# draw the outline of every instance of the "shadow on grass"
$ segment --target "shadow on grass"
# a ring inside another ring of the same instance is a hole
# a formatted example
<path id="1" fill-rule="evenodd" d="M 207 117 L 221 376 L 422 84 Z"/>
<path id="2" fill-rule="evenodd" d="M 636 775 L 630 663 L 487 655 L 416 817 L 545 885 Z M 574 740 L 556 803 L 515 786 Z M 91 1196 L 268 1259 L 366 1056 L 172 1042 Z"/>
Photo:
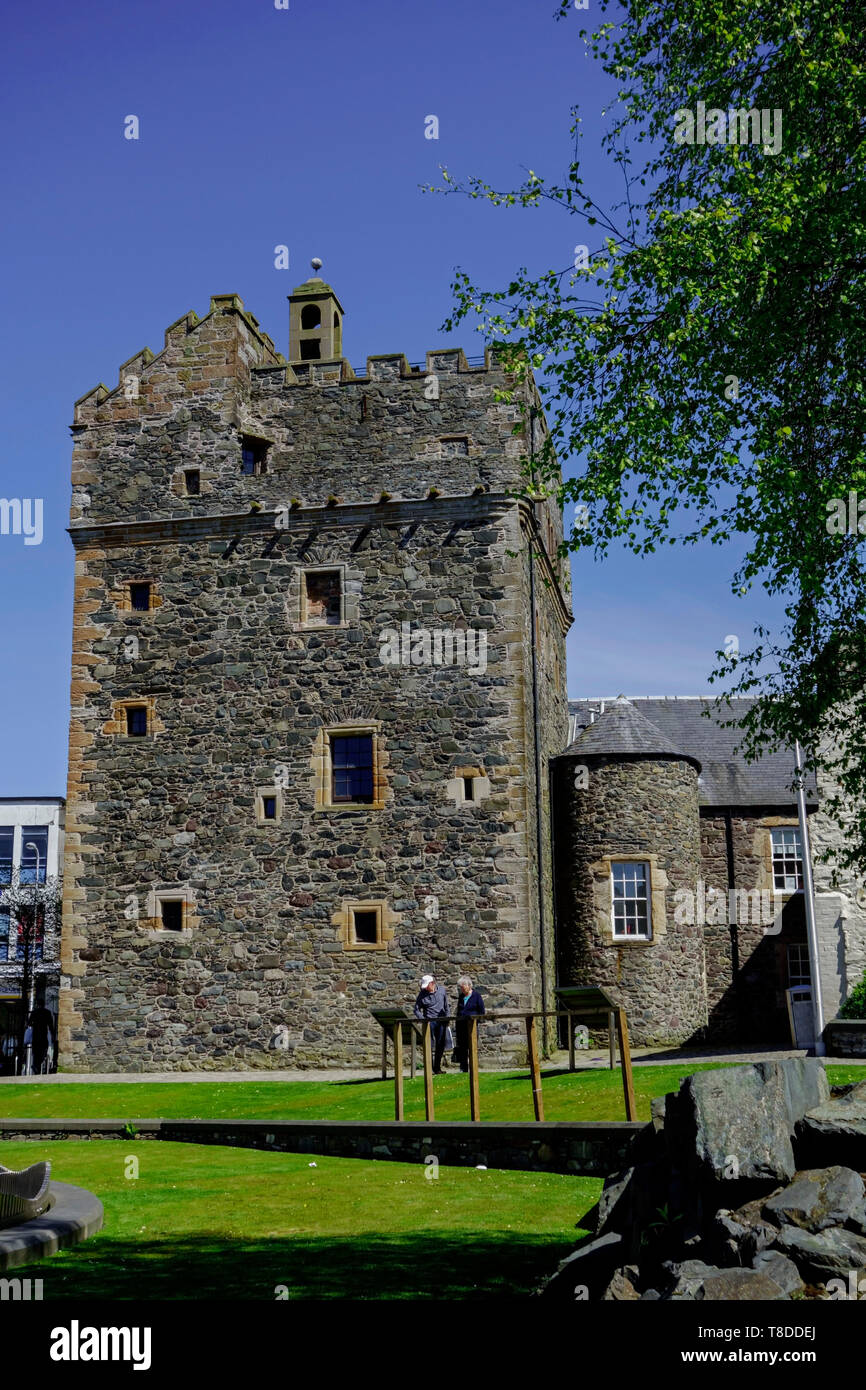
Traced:
<path id="1" fill-rule="evenodd" d="M 285 1286 L 288 1299 L 486 1299 L 527 1297 L 570 1251 L 585 1232 L 579 1228 L 567 1243 L 517 1232 L 479 1238 L 421 1230 L 408 1235 L 382 1236 L 374 1234 L 342 1238 L 281 1237 L 249 1240 L 203 1235 L 156 1241 L 125 1241 L 103 1237 L 39 1263 L 14 1270 L 15 1275 L 43 1278 L 45 1300 L 275 1300 L 279 1286 Z"/>

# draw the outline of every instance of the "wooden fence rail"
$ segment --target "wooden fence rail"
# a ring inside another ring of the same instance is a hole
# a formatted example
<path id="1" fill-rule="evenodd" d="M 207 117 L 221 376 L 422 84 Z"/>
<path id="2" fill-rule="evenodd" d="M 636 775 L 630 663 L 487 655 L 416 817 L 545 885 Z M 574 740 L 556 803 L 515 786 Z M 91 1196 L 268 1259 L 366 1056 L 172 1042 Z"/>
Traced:
<path id="1" fill-rule="evenodd" d="M 569 1052 L 569 1070 L 574 1071 L 574 1024 L 579 1016 L 583 1021 L 591 1017 L 609 1030 L 611 1067 L 614 1063 L 616 1041 L 619 1046 L 626 1119 L 632 1121 L 637 1119 L 628 1028 L 625 1010 L 611 1004 L 605 999 L 603 1008 L 522 1012 L 501 1012 L 463 1018 L 458 1021 L 467 1025 L 470 1121 L 480 1121 L 480 1090 L 478 1056 L 478 1023 L 520 1019 L 524 1021 L 535 1121 L 544 1121 L 543 1091 L 536 1021 L 541 1018 L 564 1017 L 568 1020 Z M 396 1121 L 404 1120 L 404 1043 L 407 1033 L 411 1041 L 411 1076 L 415 1076 L 415 1041 L 420 1035 L 424 1083 L 425 1117 L 429 1122 L 435 1120 L 432 1057 L 431 1021 L 410 1018 L 400 1009 L 372 1011 L 383 1030 L 383 1080 L 387 1073 L 387 1046 L 390 1037 L 394 1056 L 394 1111 Z M 433 1022 L 445 1025 L 458 1022 L 457 1016 L 443 1014 Z"/>

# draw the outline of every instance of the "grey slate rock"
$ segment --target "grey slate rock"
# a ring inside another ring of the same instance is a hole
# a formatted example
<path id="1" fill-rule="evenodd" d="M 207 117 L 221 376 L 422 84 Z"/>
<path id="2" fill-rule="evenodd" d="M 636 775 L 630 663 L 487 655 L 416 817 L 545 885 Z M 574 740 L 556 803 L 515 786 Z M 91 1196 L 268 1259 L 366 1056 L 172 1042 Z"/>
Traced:
<path id="1" fill-rule="evenodd" d="M 854 1233 L 835 1226 L 814 1234 L 792 1226 L 786 1226 L 778 1233 L 774 1247 L 794 1260 L 801 1272 L 815 1280 L 823 1281 L 828 1277 L 847 1276 L 848 1271 L 866 1269 L 866 1239 Z"/>
<path id="2" fill-rule="evenodd" d="M 602 1301 L 639 1301 L 641 1296 L 633 1281 L 637 1278 L 637 1270 L 632 1266 L 626 1266 L 615 1271 L 611 1280 L 602 1296 Z"/>
<path id="3" fill-rule="evenodd" d="M 599 1299 L 609 1285 L 615 1270 L 623 1264 L 624 1247 L 623 1236 L 612 1232 L 606 1235 L 598 1237 L 580 1246 L 561 1262 L 554 1274 L 542 1284 L 536 1293 L 543 1297 L 573 1300 L 575 1288 L 586 1285 L 590 1300 Z"/>
<path id="4" fill-rule="evenodd" d="M 694 1074 L 685 1080 L 676 1099 L 676 1131 L 689 1142 L 703 1174 L 719 1183 L 790 1180 L 796 1170 L 792 1139 L 807 1110 L 829 1096 L 829 1088 L 823 1068 L 817 1059 L 794 1058 Z"/>
<path id="5" fill-rule="evenodd" d="M 809 1109 L 800 1127 L 800 1146 L 810 1166 L 820 1166 L 823 1162 L 842 1163 L 859 1171 L 866 1170 L 866 1080 L 853 1086 L 845 1094 L 824 1101 Z"/>
<path id="6" fill-rule="evenodd" d="M 750 1263 L 757 1254 L 771 1245 L 777 1234 L 778 1227 L 763 1217 L 763 1199 L 759 1198 L 742 1206 L 735 1211 L 719 1210 L 715 1218 L 716 1234 L 722 1239 L 726 1251 L 734 1263 Z"/>
<path id="7" fill-rule="evenodd" d="M 776 1182 L 793 1177 L 795 1167 L 787 1099 L 779 1070 L 759 1071 L 757 1064 L 696 1074 L 686 1079 L 679 1093 L 680 1104 L 686 1108 L 685 1125 L 690 1130 L 694 1156 L 705 1175 L 721 1183 L 746 1179 Z"/>
<path id="8" fill-rule="evenodd" d="M 765 1272 L 742 1268 L 719 1268 L 696 1260 L 666 1266 L 675 1276 L 675 1283 L 668 1296 L 670 1301 L 784 1301 L 788 1296 L 776 1281 Z"/>
<path id="9" fill-rule="evenodd" d="M 756 1255 L 752 1263 L 752 1269 L 768 1276 L 788 1295 L 803 1289 L 803 1282 L 796 1266 L 791 1259 L 777 1251 L 764 1250 Z"/>
<path id="10" fill-rule="evenodd" d="M 632 1205 L 630 1191 L 635 1172 L 634 1167 L 620 1172 L 612 1174 L 606 1178 L 603 1190 L 598 1202 L 598 1217 L 597 1234 L 603 1234 L 612 1230 L 622 1232 L 631 1220 Z"/>
<path id="11" fill-rule="evenodd" d="M 780 1062 L 761 1062 L 756 1064 L 758 1071 L 768 1074 L 771 1069 L 781 1068 L 783 1083 L 785 1090 L 793 1133 L 796 1126 L 810 1110 L 829 1101 L 831 1093 L 824 1066 L 815 1058 L 790 1058 Z"/>
<path id="12" fill-rule="evenodd" d="M 838 1166 L 798 1173 L 792 1183 L 780 1193 L 775 1194 L 764 1203 L 763 1212 L 770 1219 L 781 1225 L 793 1225 L 811 1232 L 817 1232 L 829 1227 L 843 1226 L 862 1209 L 864 1198 L 864 1183 L 859 1174 L 850 1169 Z"/>

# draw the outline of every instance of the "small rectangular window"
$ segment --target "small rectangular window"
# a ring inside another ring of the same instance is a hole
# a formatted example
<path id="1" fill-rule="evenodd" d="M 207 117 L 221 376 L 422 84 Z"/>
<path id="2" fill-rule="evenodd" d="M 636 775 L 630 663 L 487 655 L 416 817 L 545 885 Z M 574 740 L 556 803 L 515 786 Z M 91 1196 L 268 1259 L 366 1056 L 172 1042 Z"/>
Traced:
<path id="1" fill-rule="evenodd" d="M 266 473 L 267 469 L 267 453 L 269 446 L 269 442 L 252 436 L 242 436 L 241 465 L 241 471 L 243 475 L 249 476 Z"/>
<path id="2" fill-rule="evenodd" d="M 263 818 L 267 820 L 276 820 L 277 812 L 277 803 L 276 796 L 265 796 L 263 799 Z"/>
<path id="3" fill-rule="evenodd" d="M 191 470 L 186 470 L 184 474 L 186 494 L 190 496 L 196 496 L 200 495 L 200 470 L 195 469 Z"/>
<path id="4" fill-rule="evenodd" d="M 127 736 L 132 737 L 146 736 L 148 731 L 147 724 L 147 706 L 129 706 L 126 710 Z"/>
<path id="5" fill-rule="evenodd" d="M 613 910 L 612 914 L 613 934 L 615 938 L 636 939 L 651 939 L 650 865 L 644 862 L 615 862 L 611 869 Z"/>
<path id="6" fill-rule="evenodd" d="M 353 928 L 353 935 L 356 942 L 363 944 L 377 944 L 379 940 L 379 927 L 380 915 L 378 909 L 366 910 L 356 908 L 352 910 Z"/>
<path id="7" fill-rule="evenodd" d="M 149 611 L 150 607 L 151 587 L 150 582 L 136 582 L 130 584 L 130 600 L 133 611 Z"/>
<path id="8" fill-rule="evenodd" d="M 183 928 L 184 904 L 183 899 L 161 899 L 160 906 L 161 923 L 163 930 L 180 932 Z"/>
<path id="9" fill-rule="evenodd" d="M 464 801 L 474 801 L 474 778 L 471 776 L 463 776 L 464 797 Z"/>
<path id="10" fill-rule="evenodd" d="M 14 826 L 0 826 L 0 886 L 11 885 L 13 860 Z"/>
<path id="11" fill-rule="evenodd" d="M 348 802 L 353 803 L 371 803 L 373 799 L 373 735 L 335 736 L 331 738 L 332 784 L 332 803 Z"/>
<path id="12" fill-rule="evenodd" d="M 303 622 L 311 626 L 340 625 L 342 617 L 342 597 L 341 572 L 337 570 L 304 571 L 303 577 Z"/>
<path id="13" fill-rule="evenodd" d="M 772 842 L 772 860 L 774 887 L 777 891 L 794 892 L 803 889 L 803 863 L 799 827 L 774 827 L 771 832 Z"/>

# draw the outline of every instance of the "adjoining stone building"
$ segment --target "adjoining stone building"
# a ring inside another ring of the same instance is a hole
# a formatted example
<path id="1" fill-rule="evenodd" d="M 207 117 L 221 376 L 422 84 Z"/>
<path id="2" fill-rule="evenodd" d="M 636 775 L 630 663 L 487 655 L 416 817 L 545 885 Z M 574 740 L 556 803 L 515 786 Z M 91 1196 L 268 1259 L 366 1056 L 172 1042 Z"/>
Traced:
<path id="1" fill-rule="evenodd" d="M 412 1003 L 421 973 L 432 969 L 449 985 L 468 971 L 499 1010 L 549 1006 L 555 978 L 548 761 L 567 741 L 565 637 L 571 618 L 560 514 L 551 501 L 520 502 L 521 458 L 539 446 L 545 426 L 532 378 L 516 388 L 529 408 L 524 431 L 518 407 L 496 399 L 514 380 L 492 354 L 473 364 L 457 349 L 429 353 L 423 367 L 397 353 L 371 357 L 359 375 L 342 355 L 342 306 L 331 287 L 315 276 L 291 295 L 288 362 L 236 295 L 216 296 L 202 321 L 190 312 L 168 328 L 160 354 L 144 349 L 121 365 L 116 389 L 98 386 L 74 407 L 71 526 L 76 568 L 60 1014 L 61 1064 L 68 1069 L 102 1071 L 365 1063 L 377 1056 L 379 1037 L 370 1008 Z M 522 1040 L 504 1024 L 488 1030 L 485 1047 L 504 1056 Z"/>
<path id="2" fill-rule="evenodd" d="M 776 751 L 749 765 L 737 751 L 738 731 L 707 715 L 713 702 L 701 698 L 637 699 L 571 701 L 570 745 L 553 766 L 559 976 L 562 984 L 599 983 L 626 1007 L 636 1042 L 791 1043 L 787 990 L 811 982 L 803 896 L 803 856 L 793 781 L 794 755 Z M 816 892 L 815 903 L 824 1015 L 829 1020 L 861 976 L 866 948 L 866 895 L 855 879 L 821 860 L 845 832 L 820 810 L 819 788 L 807 780 L 806 797 Z M 733 700 L 730 717 L 741 719 L 749 702 Z"/>

